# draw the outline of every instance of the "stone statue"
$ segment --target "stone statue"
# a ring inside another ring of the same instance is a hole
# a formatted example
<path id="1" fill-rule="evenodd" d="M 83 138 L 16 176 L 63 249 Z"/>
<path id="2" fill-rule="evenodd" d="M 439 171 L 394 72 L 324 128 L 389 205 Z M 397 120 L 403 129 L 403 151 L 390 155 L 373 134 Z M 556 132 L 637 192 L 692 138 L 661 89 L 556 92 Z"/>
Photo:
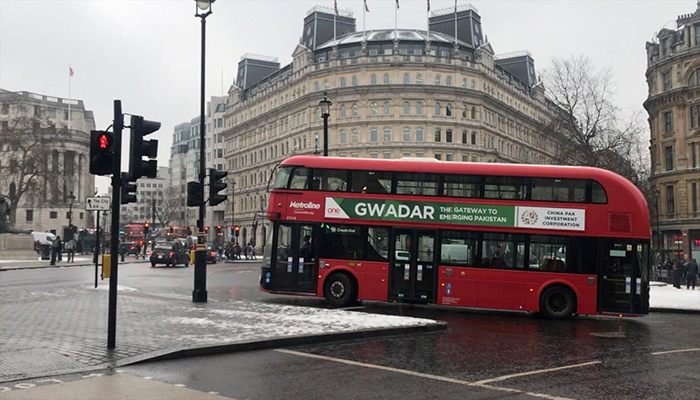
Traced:
<path id="1" fill-rule="evenodd" d="M 9 223 L 10 203 L 7 197 L 0 195 L 0 234 L 4 233 L 17 234 L 31 234 L 31 230 L 23 230 L 12 227 Z"/>

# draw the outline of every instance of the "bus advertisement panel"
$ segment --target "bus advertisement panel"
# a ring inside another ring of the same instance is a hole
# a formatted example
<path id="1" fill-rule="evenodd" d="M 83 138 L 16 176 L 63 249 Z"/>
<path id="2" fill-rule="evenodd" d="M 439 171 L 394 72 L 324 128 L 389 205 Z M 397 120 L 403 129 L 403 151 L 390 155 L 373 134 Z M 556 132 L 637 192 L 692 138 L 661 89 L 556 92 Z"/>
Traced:
<path id="1" fill-rule="evenodd" d="M 280 167 L 269 200 L 268 215 L 273 227 L 265 249 L 260 289 L 271 292 L 323 296 L 332 304 L 343 305 L 359 299 L 365 300 L 419 302 L 447 305 L 541 312 L 552 319 L 577 314 L 642 315 L 648 313 L 649 245 L 651 232 L 645 199 L 636 187 L 622 177 L 601 169 L 567 167 L 326 158 L 298 156 L 286 160 Z"/>

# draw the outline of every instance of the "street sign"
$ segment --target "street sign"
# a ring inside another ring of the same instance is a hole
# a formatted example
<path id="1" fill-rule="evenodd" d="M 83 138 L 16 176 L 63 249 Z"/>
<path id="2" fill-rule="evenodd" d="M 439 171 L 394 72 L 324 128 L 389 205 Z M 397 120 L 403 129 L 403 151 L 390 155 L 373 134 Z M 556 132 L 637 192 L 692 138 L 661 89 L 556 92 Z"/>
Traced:
<path id="1" fill-rule="evenodd" d="M 111 199 L 108 197 L 86 197 L 86 203 L 85 211 L 109 211 L 111 207 Z"/>

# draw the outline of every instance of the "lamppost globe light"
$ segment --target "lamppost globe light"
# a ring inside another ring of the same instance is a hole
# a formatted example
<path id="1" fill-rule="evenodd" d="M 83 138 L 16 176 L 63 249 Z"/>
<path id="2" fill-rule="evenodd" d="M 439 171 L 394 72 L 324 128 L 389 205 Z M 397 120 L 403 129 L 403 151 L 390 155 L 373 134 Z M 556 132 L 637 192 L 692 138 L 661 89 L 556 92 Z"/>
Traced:
<path id="1" fill-rule="evenodd" d="M 324 156 L 328 156 L 328 119 L 330 115 L 330 106 L 332 105 L 331 101 L 327 99 L 327 92 L 324 91 L 324 98 L 319 102 L 322 112 L 323 123 L 323 127 L 324 143 L 323 142 L 324 150 Z"/>
<path id="2" fill-rule="evenodd" d="M 210 9 L 211 8 L 211 4 L 216 0 L 195 0 L 198 8 L 203 11 L 206 11 Z"/>

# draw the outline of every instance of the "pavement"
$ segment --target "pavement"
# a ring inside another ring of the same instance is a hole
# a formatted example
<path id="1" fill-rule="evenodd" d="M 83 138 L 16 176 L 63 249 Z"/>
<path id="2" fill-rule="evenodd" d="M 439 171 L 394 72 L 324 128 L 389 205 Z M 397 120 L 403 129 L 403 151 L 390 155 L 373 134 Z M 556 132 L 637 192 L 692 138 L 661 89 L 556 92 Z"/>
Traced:
<path id="1" fill-rule="evenodd" d="M 91 284 L 47 289 L 4 291 L 0 294 L 0 313 L 4 321 L 0 325 L 0 382 L 122 366 L 146 360 L 176 358 L 320 342 L 445 329 L 445 324 L 430 319 L 370 314 L 354 311 L 323 309 L 246 301 L 211 301 L 207 303 L 192 303 L 190 296 L 143 293 L 135 288 L 119 286 L 116 340 L 116 350 L 107 350 L 108 281 L 104 281 L 95 289 Z"/>
<path id="2" fill-rule="evenodd" d="M 76 256 L 74 262 L 67 262 L 64 254 L 63 261 L 57 261 L 55 266 L 50 265 L 50 261 L 44 260 L 6 260 L 0 259 L 0 271 L 22 270 L 27 269 L 50 268 L 81 267 L 90 266 L 94 266 L 93 257 L 92 255 L 84 255 Z M 124 259 L 126 263 L 148 263 L 149 259 L 138 259 L 132 256 L 128 256 Z M 249 260 L 245 259 L 241 260 L 234 260 L 238 263 L 261 263 L 261 257 L 256 260 Z"/>

